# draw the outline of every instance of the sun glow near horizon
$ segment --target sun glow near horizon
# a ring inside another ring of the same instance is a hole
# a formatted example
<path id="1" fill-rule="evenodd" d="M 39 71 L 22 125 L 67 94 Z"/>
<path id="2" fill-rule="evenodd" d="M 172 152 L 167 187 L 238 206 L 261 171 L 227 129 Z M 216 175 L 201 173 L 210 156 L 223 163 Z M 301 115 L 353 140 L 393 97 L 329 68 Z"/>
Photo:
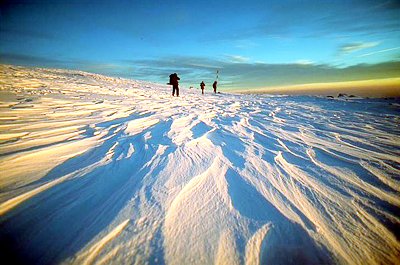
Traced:
<path id="1" fill-rule="evenodd" d="M 263 87 L 278 87 L 302 84 L 341 82 L 400 77 L 400 3 L 394 0 L 380 1 L 376 0 L 298 1 L 249 0 L 244 6 L 242 1 L 236 0 L 210 1 L 192 1 L 172 0 L 168 2 L 156 1 L 123 1 L 115 2 L 107 0 L 92 1 L 6 0 L 0 3 L 0 63 L 27 66 L 81 70 L 100 74 L 161 83 L 165 84 L 170 73 L 179 73 L 183 87 L 197 87 L 202 80 L 210 85 L 216 78 L 215 71 L 220 70 L 219 82 L 221 91 L 231 91 L 243 88 L 259 90 Z"/>
<path id="2" fill-rule="evenodd" d="M 400 97 L 400 78 L 386 78 L 382 79 L 375 79 L 367 80 L 349 81 L 322 83 L 312 83 L 283 86 L 269 86 L 253 89 L 236 89 L 231 91 L 238 93 L 250 93 L 261 94 L 265 93 L 274 94 L 301 94 L 324 95 L 336 96 L 345 93 L 350 95 L 372 97 Z"/>

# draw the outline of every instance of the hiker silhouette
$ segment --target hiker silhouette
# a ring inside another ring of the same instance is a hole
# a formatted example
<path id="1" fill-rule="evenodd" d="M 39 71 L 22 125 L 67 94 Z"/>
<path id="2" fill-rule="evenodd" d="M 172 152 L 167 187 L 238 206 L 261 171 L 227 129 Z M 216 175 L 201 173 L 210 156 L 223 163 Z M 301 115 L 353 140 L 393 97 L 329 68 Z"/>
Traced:
<path id="1" fill-rule="evenodd" d="M 203 81 L 200 83 L 201 91 L 202 89 L 202 94 L 204 94 L 204 90 L 205 84 Z"/>
<path id="2" fill-rule="evenodd" d="M 170 78 L 170 80 L 168 84 L 172 85 L 173 87 L 172 96 L 174 96 L 176 91 L 176 96 L 179 97 L 179 81 L 177 80 L 181 80 L 180 79 L 176 73 L 174 73 L 169 76 Z"/>
<path id="3" fill-rule="evenodd" d="M 213 87 L 214 93 L 217 93 L 217 82 L 216 80 L 213 84 Z"/>

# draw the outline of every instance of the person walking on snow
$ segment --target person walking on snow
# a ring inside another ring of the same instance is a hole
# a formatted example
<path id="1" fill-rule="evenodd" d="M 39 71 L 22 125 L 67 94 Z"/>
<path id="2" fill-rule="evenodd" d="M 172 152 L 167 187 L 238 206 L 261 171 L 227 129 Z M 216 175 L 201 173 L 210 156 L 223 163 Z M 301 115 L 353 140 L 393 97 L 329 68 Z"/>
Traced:
<path id="1" fill-rule="evenodd" d="M 200 83 L 201 91 L 202 89 L 202 94 L 204 94 L 204 90 L 205 84 L 203 81 Z"/>
<path id="2" fill-rule="evenodd" d="M 213 87 L 214 93 L 217 93 L 217 82 L 216 80 L 213 84 Z"/>
<path id="3" fill-rule="evenodd" d="M 175 91 L 176 91 L 176 96 L 179 97 L 179 82 L 180 78 L 178 77 L 176 73 L 174 73 L 169 76 L 170 77 L 170 81 L 169 84 L 173 86 L 172 96 L 174 96 L 175 95 Z"/>

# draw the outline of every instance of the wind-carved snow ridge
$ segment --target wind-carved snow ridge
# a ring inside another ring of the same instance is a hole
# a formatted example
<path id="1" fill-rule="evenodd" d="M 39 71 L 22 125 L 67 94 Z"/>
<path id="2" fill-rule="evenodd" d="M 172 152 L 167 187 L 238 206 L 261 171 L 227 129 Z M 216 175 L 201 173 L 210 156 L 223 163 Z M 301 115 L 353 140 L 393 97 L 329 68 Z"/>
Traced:
<path id="1" fill-rule="evenodd" d="M 74 71 L 0 66 L 0 238 L 2 255 L 17 262 L 33 264 L 397 264 L 400 256 L 399 230 L 400 182 L 400 104 L 392 100 L 359 99 L 339 100 L 314 97 L 260 96 L 201 93 L 197 90 L 181 89 L 181 98 L 171 97 L 170 87 Z"/>

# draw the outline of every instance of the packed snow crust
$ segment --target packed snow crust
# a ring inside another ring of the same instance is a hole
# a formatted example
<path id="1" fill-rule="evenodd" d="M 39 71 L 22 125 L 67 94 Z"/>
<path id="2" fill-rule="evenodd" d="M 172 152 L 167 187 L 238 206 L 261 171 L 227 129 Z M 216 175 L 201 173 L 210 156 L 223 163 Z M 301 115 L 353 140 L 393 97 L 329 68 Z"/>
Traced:
<path id="1" fill-rule="evenodd" d="M 321 97 L 214 94 L 209 90 L 202 96 L 199 89 L 181 89 L 181 98 L 171 97 L 171 87 L 166 86 L 75 71 L 19 67 L 2 65 L 0 69 L 0 238 L 2 254 L 18 262 L 44 264 L 398 264 L 400 255 L 399 231 L 400 181 L 400 107 L 397 101 L 358 99 L 330 99 Z"/>

